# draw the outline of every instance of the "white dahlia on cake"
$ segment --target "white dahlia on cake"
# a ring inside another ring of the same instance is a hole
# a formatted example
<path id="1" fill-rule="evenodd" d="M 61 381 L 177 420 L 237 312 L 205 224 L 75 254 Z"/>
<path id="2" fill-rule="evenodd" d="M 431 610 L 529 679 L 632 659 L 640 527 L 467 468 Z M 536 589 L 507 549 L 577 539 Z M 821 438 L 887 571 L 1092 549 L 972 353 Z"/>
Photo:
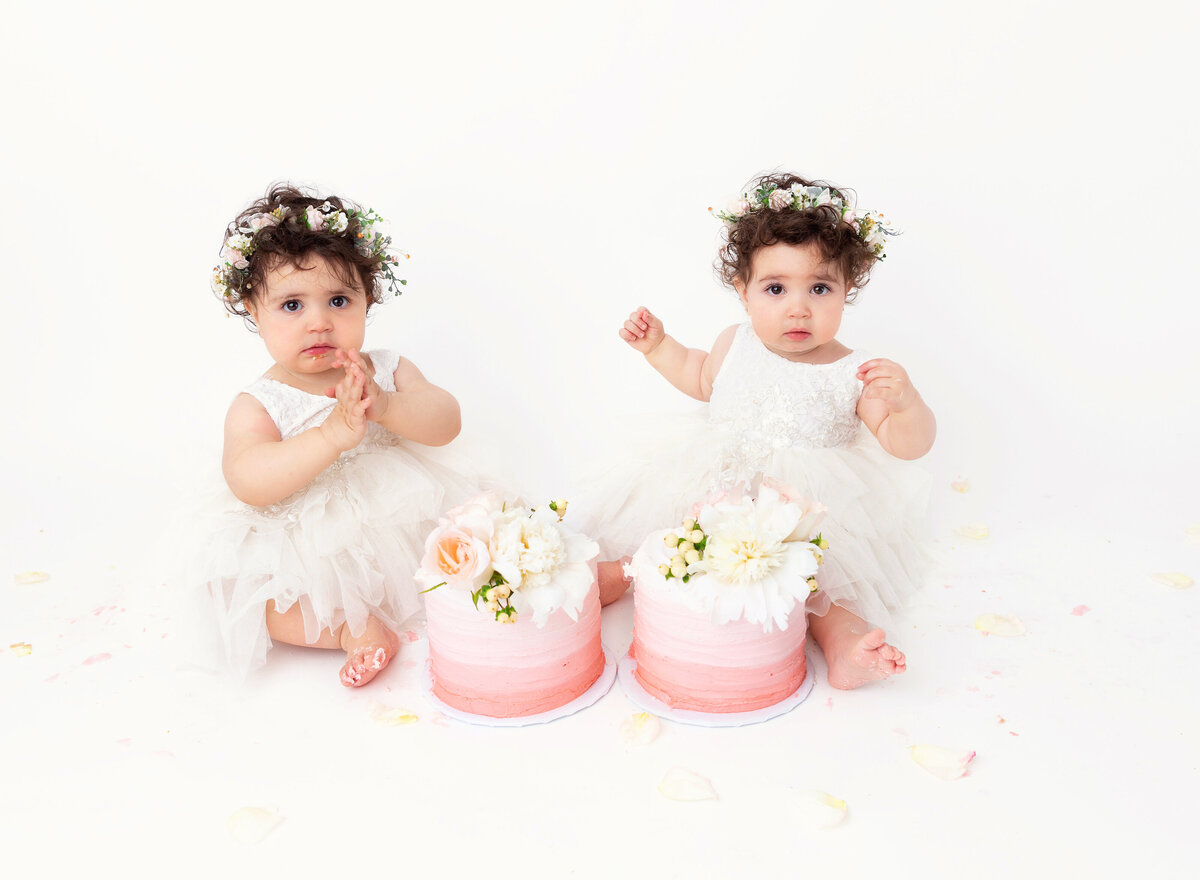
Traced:
<path id="1" fill-rule="evenodd" d="M 753 498 L 741 488 L 701 503 L 681 527 L 665 532 L 662 541 L 646 541 L 628 566 L 631 576 L 655 567 L 665 579 L 679 578 L 678 594 L 692 609 L 710 611 L 714 625 L 742 619 L 763 625 L 764 631 L 787 628 L 789 614 L 798 602 L 802 603 L 814 588 L 824 543 L 816 529 L 826 510 L 818 503 L 799 498 L 784 486 L 764 480 Z"/>

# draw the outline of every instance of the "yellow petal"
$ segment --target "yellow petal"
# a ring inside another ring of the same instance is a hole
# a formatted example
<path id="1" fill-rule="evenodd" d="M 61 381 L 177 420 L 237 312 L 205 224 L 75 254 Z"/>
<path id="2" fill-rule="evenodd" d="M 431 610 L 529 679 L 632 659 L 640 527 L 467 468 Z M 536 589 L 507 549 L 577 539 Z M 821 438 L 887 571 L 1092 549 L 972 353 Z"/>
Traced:
<path id="1" fill-rule="evenodd" d="M 1186 533 L 1189 539 L 1193 543 L 1200 544 L 1200 523 L 1190 525 L 1186 530 Z"/>
<path id="2" fill-rule="evenodd" d="M 43 583 L 49 580 L 50 576 L 47 572 L 37 571 L 27 571 L 14 575 L 13 580 L 14 584 L 19 585 L 27 585 Z"/>
<path id="3" fill-rule="evenodd" d="M 1152 575 L 1153 579 L 1168 586 L 1178 589 L 1184 589 L 1194 585 L 1194 580 L 1189 576 L 1181 572 L 1174 571 L 1172 572 L 1160 572 Z"/>
<path id="4" fill-rule="evenodd" d="M 259 843 L 276 827 L 283 822 L 283 818 L 275 809 L 256 807 L 243 807 L 230 815 L 226 822 L 227 833 L 238 843 L 247 846 Z"/>
<path id="5" fill-rule="evenodd" d="M 379 703 L 375 703 L 371 706 L 370 713 L 373 720 L 387 726 L 402 726 L 412 724 L 418 721 L 417 715 L 405 709 L 397 707 L 390 707 Z"/>
<path id="6" fill-rule="evenodd" d="M 634 714 L 620 725 L 619 734 L 623 744 L 630 746 L 638 746 L 647 745 L 655 739 L 661 731 L 661 723 L 657 717 L 649 713 L 642 712 Z"/>
<path id="7" fill-rule="evenodd" d="M 1006 616 L 993 613 L 985 613 L 978 616 L 974 622 L 975 628 L 985 635 L 992 635 L 1004 637 L 1020 636 L 1026 633 L 1026 629 L 1022 621 L 1014 616 Z"/>
<path id="8" fill-rule="evenodd" d="M 960 536 L 972 540 L 984 540 L 988 538 L 990 534 L 988 524 L 975 522 L 959 527 L 953 531 Z"/>
<path id="9" fill-rule="evenodd" d="M 968 479 L 964 477 L 958 477 L 950 483 L 951 488 L 958 493 L 967 493 L 970 489 L 970 484 Z"/>
<path id="10" fill-rule="evenodd" d="M 659 784 L 658 789 L 664 796 L 670 799 L 680 801 L 688 801 L 715 800 L 718 796 L 710 781 L 706 778 L 679 767 L 669 769 Z"/>
<path id="11" fill-rule="evenodd" d="M 17 642 L 19 643 L 10 644 L 10 651 L 17 656 L 29 656 L 32 652 L 32 645 L 24 642 Z"/>
<path id="12" fill-rule="evenodd" d="M 796 793 L 796 817 L 799 824 L 806 829 L 817 830 L 833 828 L 846 819 L 847 809 L 845 801 L 834 797 L 826 792 L 818 790 L 803 790 Z"/>
<path id="13" fill-rule="evenodd" d="M 977 756 L 975 751 L 959 751 L 931 745 L 916 745 L 908 747 L 912 760 L 928 772 L 944 780 L 950 780 L 963 776 L 967 771 L 967 765 Z"/>

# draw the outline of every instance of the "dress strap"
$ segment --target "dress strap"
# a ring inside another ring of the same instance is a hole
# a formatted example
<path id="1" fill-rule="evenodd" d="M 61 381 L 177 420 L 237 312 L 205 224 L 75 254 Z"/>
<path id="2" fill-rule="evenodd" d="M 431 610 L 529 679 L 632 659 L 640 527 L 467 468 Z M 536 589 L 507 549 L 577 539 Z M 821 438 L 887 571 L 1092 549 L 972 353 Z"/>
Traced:
<path id="1" fill-rule="evenodd" d="M 394 374 L 400 359 L 400 352 L 384 349 L 370 351 L 365 353 L 369 358 L 374 369 L 373 380 L 385 391 L 395 391 Z"/>

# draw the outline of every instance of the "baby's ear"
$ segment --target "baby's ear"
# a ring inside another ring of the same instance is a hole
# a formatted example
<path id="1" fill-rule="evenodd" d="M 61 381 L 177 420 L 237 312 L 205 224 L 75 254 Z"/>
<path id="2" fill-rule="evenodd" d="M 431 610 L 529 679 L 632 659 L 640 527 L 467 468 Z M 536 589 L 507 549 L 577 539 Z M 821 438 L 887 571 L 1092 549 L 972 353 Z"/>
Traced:
<path id="1" fill-rule="evenodd" d="M 733 279 L 733 286 L 740 299 L 745 303 L 746 297 L 746 283 L 740 276 Z"/>

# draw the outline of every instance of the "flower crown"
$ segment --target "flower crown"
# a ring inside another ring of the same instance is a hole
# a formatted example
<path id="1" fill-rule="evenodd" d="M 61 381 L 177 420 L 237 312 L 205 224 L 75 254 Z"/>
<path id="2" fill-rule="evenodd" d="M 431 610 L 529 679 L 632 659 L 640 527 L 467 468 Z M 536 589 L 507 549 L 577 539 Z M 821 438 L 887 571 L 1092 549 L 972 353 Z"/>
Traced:
<path id="1" fill-rule="evenodd" d="M 752 193 L 744 194 L 723 211 L 714 211 L 715 216 L 729 225 L 735 225 L 745 214 L 764 209 L 779 211 L 786 209 L 802 211 L 828 206 L 838 212 L 841 220 L 848 223 L 878 259 L 884 259 L 884 237 L 899 235 L 899 231 L 888 225 L 882 213 L 874 212 L 856 213 L 838 189 L 829 187 L 795 184 L 787 188 L 780 188 L 777 184 L 769 183 L 758 187 Z"/>
<path id="2" fill-rule="evenodd" d="M 406 280 L 397 278 L 394 269 L 400 262 L 390 251 L 392 238 L 374 227 L 384 219 L 372 210 L 338 210 L 328 200 L 318 207 L 310 206 L 301 214 L 294 214 L 288 206 L 280 206 L 269 212 L 254 214 L 227 236 L 220 253 L 220 262 L 213 270 L 211 288 L 220 298 L 229 299 L 239 290 L 250 286 L 250 259 L 258 248 L 258 233 L 264 229 L 290 222 L 294 227 L 340 235 L 348 230 L 352 220 L 356 222 L 355 247 L 363 256 L 377 260 L 380 272 L 387 281 L 388 288 L 396 297 L 401 294 L 400 286 L 406 285 Z"/>

